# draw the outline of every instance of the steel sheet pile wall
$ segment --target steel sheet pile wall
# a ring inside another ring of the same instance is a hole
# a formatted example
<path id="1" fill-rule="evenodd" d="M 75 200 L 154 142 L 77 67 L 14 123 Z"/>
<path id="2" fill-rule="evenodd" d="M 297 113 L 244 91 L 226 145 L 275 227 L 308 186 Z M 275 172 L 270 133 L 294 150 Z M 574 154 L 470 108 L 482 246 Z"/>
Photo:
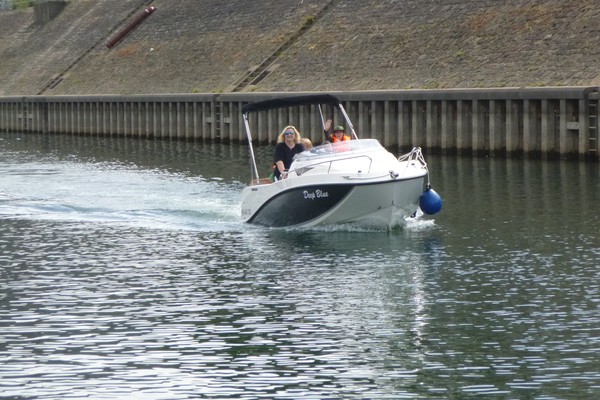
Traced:
<path id="1" fill-rule="evenodd" d="M 505 89 L 363 92 L 335 93 L 342 99 L 360 137 L 378 138 L 387 147 L 408 148 L 416 145 L 433 151 L 496 155 L 522 154 L 546 157 L 567 157 L 597 160 L 600 150 L 598 136 L 598 88 L 570 88 Z M 227 93 L 227 94 L 116 96 L 56 96 L 0 97 L 0 131 L 117 136 L 181 140 L 246 141 L 240 109 L 246 103 L 284 95 L 280 93 Z M 255 141 L 262 143 L 273 142 L 284 125 L 293 124 L 306 136 L 318 143 L 322 140 L 321 122 L 314 106 L 261 112 L 252 121 Z M 326 115 L 335 115 L 330 108 Z"/>
<path id="2" fill-rule="evenodd" d="M 111 136 L 169 139 L 215 139 L 214 95 L 158 95 L 156 96 L 51 96 L 13 97 L 0 97 L 0 130 L 5 131 Z"/>

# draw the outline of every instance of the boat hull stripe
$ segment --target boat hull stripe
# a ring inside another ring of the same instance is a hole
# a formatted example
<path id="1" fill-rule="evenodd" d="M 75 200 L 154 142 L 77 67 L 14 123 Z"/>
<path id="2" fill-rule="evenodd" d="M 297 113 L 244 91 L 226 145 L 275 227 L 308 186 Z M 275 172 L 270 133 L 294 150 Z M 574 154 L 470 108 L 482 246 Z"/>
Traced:
<path id="1" fill-rule="evenodd" d="M 329 185 L 326 184 L 297 188 L 283 192 L 272 198 L 260 207 L 257 211 L 248 221 L 255 224 L 273 227 L 280 227 L 297 225 L 307 222 L 324 214 L 340 202 L 352 189 L 356 185 L 350 184 L 346 185 L 334 184 Z"/>

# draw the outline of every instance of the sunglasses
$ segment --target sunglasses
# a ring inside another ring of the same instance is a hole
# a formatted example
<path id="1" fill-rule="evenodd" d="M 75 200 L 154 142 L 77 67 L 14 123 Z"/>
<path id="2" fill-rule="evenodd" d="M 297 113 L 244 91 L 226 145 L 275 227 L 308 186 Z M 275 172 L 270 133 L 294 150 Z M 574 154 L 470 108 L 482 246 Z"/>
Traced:
<path id="1" fill-rule="evenodd" d="M 285 135 L 295 135 L 295 132 L 293 131 L 287 131 L 286 130 Z"/>

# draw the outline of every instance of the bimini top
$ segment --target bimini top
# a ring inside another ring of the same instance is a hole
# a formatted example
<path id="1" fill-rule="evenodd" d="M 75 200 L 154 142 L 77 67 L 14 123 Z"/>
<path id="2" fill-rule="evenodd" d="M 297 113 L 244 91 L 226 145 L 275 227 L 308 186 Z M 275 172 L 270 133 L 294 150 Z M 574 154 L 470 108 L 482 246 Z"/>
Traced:
<path id="1" fill-rule="evenodd" d="M 341 103 L 340 99 L 336 96 L 328 94 L 317 94 L 313 95 L 308 95 L 285 97 L 280 97 L 256 102 L 248 104 L 242 107 L 242 112 L 245 114 L 258 111 L 295 106 L 317 104 L 326 104 L 337 105 Z"/>

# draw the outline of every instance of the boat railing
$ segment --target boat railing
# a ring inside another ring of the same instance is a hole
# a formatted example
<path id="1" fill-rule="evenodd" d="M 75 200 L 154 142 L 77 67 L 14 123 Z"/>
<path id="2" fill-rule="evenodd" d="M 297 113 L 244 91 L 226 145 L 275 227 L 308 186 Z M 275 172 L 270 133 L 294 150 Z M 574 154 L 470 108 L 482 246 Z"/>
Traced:
<path id="1" fill-rule="evenodd" d="M 426 163 L 420 147 L 414 147 L 410 152 L 405 154 L 398 157 L 399 162 L 416 161 L 421 164 L 423 168 L 427 169 L 427 163 Z"/>
<path id="2" fill-rule="evenodd" d="M 414 163 L 419 163 L 423 169 L 427 171 L 427 181 L 426 186 L 430 188 L 429 172 L 428 167 L 423 155 L 422 151 L 420 147 L 414 147 L 410 152 L 398 157 L 399 162 L 407 162 L 407 169 L 409 164 Z"/>

